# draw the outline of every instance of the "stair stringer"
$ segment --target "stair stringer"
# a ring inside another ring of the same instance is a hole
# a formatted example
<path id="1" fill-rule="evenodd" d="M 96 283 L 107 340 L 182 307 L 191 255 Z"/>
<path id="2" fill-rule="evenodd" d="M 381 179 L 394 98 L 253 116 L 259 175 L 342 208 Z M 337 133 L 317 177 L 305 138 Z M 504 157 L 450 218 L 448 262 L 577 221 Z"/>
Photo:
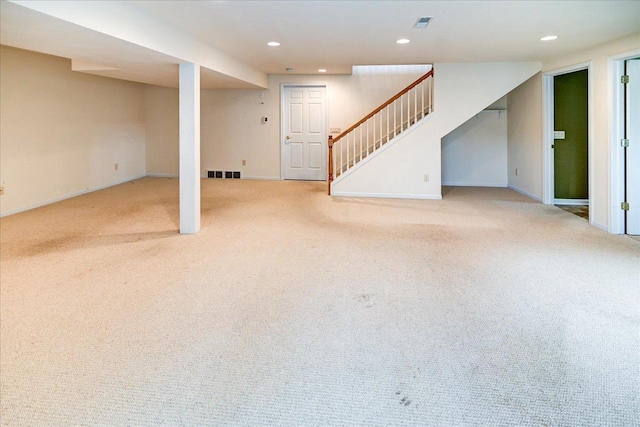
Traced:
<path id="1" fill-rule="evenodd" d="M 430 115 L 430 119 L 418 122 L 412 131 L 398 136 L 396 141 L 378 155 L 365 159 L 359 167 L 332 183 L 332 196 L 441 199 L 441 138 L 502 97 L 541 70 L 541 62 L 518 62 L 516 63 L 446 63 L 434 64 L 434 110 Z M 425 182 L 425 175 L 429 175 L 429 180 Z"/>

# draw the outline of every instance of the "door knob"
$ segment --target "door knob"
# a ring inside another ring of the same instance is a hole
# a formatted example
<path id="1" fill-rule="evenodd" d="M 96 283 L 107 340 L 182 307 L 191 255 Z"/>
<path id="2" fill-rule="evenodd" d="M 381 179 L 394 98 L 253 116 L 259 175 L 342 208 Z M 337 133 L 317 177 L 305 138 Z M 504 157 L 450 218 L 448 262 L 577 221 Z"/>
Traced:
<path id="1" fill-rule="evenodd" d="M 289 140 L 290 138 L 291 137 L 287 135 L 286 138 L 286 140 Z"/>

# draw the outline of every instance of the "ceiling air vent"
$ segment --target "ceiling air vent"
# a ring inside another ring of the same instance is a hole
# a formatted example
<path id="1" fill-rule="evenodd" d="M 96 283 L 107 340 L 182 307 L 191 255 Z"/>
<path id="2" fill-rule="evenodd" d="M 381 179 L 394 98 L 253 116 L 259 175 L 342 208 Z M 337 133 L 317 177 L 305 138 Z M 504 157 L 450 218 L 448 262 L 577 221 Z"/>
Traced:
<path id="1" fill-rule="evenodd" d="M 429 23 L 432 18 L 433 17 L 420 17 L 414 26 L 414 28 L 425 28 Z"/>

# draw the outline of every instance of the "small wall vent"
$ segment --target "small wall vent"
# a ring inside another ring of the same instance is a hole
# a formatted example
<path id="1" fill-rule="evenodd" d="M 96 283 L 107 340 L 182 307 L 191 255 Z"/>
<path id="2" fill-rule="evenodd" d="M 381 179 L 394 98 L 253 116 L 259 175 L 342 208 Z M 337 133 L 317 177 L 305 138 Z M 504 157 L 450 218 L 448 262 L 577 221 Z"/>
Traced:
<path id="1" fill-rule="evenodd" d="M 215 178 L 219 179 L 223 178 L 223 172 L 221 171 L 207 171 L 207 178 Z"/>
<path id="2" fill-rule="evenodd" d="M 227 179 L 240 179 L 241 177 L 241 172 L 237 171 L 225 171 L 224 174 L 224 178 Z"/>

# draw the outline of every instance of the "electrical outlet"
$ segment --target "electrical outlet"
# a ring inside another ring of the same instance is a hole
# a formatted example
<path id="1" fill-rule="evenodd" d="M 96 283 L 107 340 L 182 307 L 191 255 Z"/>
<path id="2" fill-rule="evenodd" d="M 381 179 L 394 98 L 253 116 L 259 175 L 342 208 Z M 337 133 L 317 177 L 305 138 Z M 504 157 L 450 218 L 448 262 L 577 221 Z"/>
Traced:
<path id="1" fill-rule="evenodd" d="M 429 176 L 430 175 L 426 174 L 424 176 L 424 182 L 429 182 Z"/>
<path id="2" fill-rule="evenodd" d="M 518 174 L 518 170 L 519 169 L 515 168 L 515 173 L 516 177 Z"/>
<path id="3" fill-rule="evenodd" d="M 116 162 L 114 165 L 114 170 L 118 170 L 119 166 L 118 162 L 117 164 Z"/>
<path id="4" fill-rule="evenodd" d="M 242 166 L 246 166 L 246 161 L 244 158 L 242 161 Z"/>
<path id="5" fill-rule="evenodd" d="M 4 193 L 4 185 L 0 186 L 0 195 L 3 195 Z"/>

